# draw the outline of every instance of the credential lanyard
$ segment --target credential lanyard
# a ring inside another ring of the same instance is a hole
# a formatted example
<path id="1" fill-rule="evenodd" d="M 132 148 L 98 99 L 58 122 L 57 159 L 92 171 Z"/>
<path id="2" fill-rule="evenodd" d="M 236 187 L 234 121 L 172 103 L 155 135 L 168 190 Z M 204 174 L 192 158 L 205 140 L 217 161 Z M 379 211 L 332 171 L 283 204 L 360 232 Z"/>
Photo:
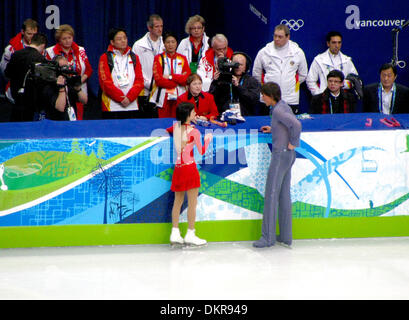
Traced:
<path id="1" fill-rule="evenodd" d="M 233 97 L 232 84 L 230 84 L 230 102 L 233 103 Z M 243 76 L 240 80 L 239 84 L 241 85 L 239 86 L 242 86 L 244 81 Z"/>
<path id="2" fill-rule="evenodd" d="M 328 52 L 330 60 L 331 60 L 332 66 L 335 70 L 336 68 L 336 67 L 333 60 L 331 56 L 331 54 L 332 53 Z M 343 70 L 343 66 L 342 59 L 340 53 L 338 53 L 338 54 L 340 61 L 340 66 L 342 72 Z M 330 68 L 328 65 L 328 69 L 330 72 Z"/>
<path id="3" fill-rule="evenodd" d="M 203 43 L 199 51 L 198 56 L 198 62 L 201 60 L 203 48 Z M 193 53 L 195 52 L 195 50 L 194 46 L 192 42 L 190 42 L 192 50 L 192 55 L 193 57 Z"/>
<path id="4" fill-rule="evenodd" d="M 382 90 L 382 84 L 379 84 L 378 89 L 378 98 L 379 102 L 378 104 L 379 112 L 382 113 L 383 113 L 383 109 Z M 391 102 L 390 109 L 389 113 L 392 114 L 394 106 L 396 93 L 396 85 L 394 82 L 392 89 L 392 97 Z"/>
<path id="5" fill-rule="evenodd" d="M 66 58 L 69 64 L 73 66 L 74 70 L 77 71 L 76 66 L 76 59 L 75 54 L 72 48 L 71 49 L 67 54 L 63 51 L 61 51 L 62 55 Z M 71 52 L 72 54 L 73 59 L 71 63 L 69 60 L 69 56 Z"/>
<path id="6" fill-rule="evenodd" d="M 333 109 L 331 97 L 329 97 L 330 112 L 330 114 L 333 114 Z"/>
<path id="7" fill-rule="evenodd" d="M 154 47 L 153 43 L 148 34 L 147 39 L 152 50 L 154 54 L 155 57 L 159 52 L 160 50 L 160 42 L 159 45 L 157 53 Z M 159 39 L 158 41 L 160 41 Z"/>
<path id="8" fill-rule="evenodd" d="M 26 48 L 26 45 L 24 44 L 24 40 L 23 36 L 21 41 L 23 48 Z"/>
<path id="9" fill-rule="evenodd" d="M 172 73 L 172 66 L 170 61 L 169 63 L 169 59 L 166 53 L 165 52 L 166 63 L 168 67 L 169 73 L 170 76 Z M 175 56 L 174 63 L 173 73 L 176 73 L 177 60 L 177 56 L 176 58 Z"/>
<path id="10" fill-rule="evenodd" d="M 114 53 L 113 60 L 114 60 L 119 74 L 123 75 L 125 72 L 126 70 L 126 75 L 130 74 L 128 73 L 129 69 L 129 54 L 127 57 L 125 66 L 122 72 L 119 62 L 115 59 L 115 55 Z"/>

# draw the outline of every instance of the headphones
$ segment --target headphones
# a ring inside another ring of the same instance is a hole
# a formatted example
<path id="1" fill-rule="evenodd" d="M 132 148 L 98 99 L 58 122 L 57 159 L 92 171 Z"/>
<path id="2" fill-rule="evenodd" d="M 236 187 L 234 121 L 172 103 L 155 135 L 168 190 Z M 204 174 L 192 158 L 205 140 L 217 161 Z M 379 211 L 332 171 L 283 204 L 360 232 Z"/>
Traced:
<path id="1" fill-rule="evenodd" d="M 249 55 L 243 52 L 237 51 L 233 53 L 232 58 L 236 55 L 241 55 L 245 57 L 246 59 L 246 66 L 245 73 L 249 72 L 251 65 L 252 61 Z"/>

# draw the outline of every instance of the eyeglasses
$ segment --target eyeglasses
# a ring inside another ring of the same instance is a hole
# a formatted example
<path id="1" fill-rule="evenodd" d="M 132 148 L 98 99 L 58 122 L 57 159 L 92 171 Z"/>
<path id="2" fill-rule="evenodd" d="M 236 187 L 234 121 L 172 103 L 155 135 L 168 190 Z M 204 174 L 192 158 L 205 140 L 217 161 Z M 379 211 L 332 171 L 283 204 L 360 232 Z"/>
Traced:
<path id="1" fill-rule="evenodd" d="M 343 81 L 339 80 L 328 80 L 328 83 L 335 84 L 341 83 Z"/>
<path id="2" fill-rule="evenodd" d="M 204 28 L 202 27 L 191 27 L 190 30 L 201 30 Z"/>

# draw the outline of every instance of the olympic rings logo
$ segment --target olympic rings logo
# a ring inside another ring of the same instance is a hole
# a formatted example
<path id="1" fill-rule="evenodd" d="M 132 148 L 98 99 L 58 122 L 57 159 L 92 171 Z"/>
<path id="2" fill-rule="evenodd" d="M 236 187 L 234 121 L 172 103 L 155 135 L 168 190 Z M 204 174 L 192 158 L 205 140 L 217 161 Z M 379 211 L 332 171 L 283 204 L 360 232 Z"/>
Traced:
<path id="1" fill-rule="evenodd" d="M 288 20 L 284 19 L 279 23 L 282 24 L 283 24 L 289 27 L 290 30 L 297 31 L 304 26 L 304 22 L 302 19 L 294 20 L 296 19 L 292 19 Z"/>

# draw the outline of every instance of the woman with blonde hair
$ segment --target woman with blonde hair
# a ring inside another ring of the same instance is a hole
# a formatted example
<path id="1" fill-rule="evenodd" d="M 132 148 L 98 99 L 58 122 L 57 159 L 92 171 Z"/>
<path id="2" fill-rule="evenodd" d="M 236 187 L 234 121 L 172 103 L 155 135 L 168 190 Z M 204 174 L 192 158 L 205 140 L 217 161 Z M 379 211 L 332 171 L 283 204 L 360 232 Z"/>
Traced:
<path id="1" fill-rule="evenodd" d="M 208 49 L 209 47 L 209 38 L 205 32 L 205 22 L 204 18 L 199 15 L 194 15 L 188 19 L 185 27 L 185 31 L 189 36 L 181 41 L 177 50 L 177 52 L 187 57 L 192 73 L 196 73 L 197 67 L 200 60 Z"/>
<path id="2" fill-rule="evenodd" d="M 81 90 L 87 95 L 87 81 L 93 73 L 92 67 L 88 59 L 85 49 L 74 42 L 75 31 L 69 24 L 64 24 L 59 26 L 55 33 L 56 45 L 53 46 L 46 49 L 46 58 L 51 61 L 55 56 L 59 55 L 63 56 L 67 59 L 68 63 L 81 77 L 81 84 L 82 82 Z M 77 120 L 83 120 L 83 105 L 78 102 L 77 107 Z"/>

